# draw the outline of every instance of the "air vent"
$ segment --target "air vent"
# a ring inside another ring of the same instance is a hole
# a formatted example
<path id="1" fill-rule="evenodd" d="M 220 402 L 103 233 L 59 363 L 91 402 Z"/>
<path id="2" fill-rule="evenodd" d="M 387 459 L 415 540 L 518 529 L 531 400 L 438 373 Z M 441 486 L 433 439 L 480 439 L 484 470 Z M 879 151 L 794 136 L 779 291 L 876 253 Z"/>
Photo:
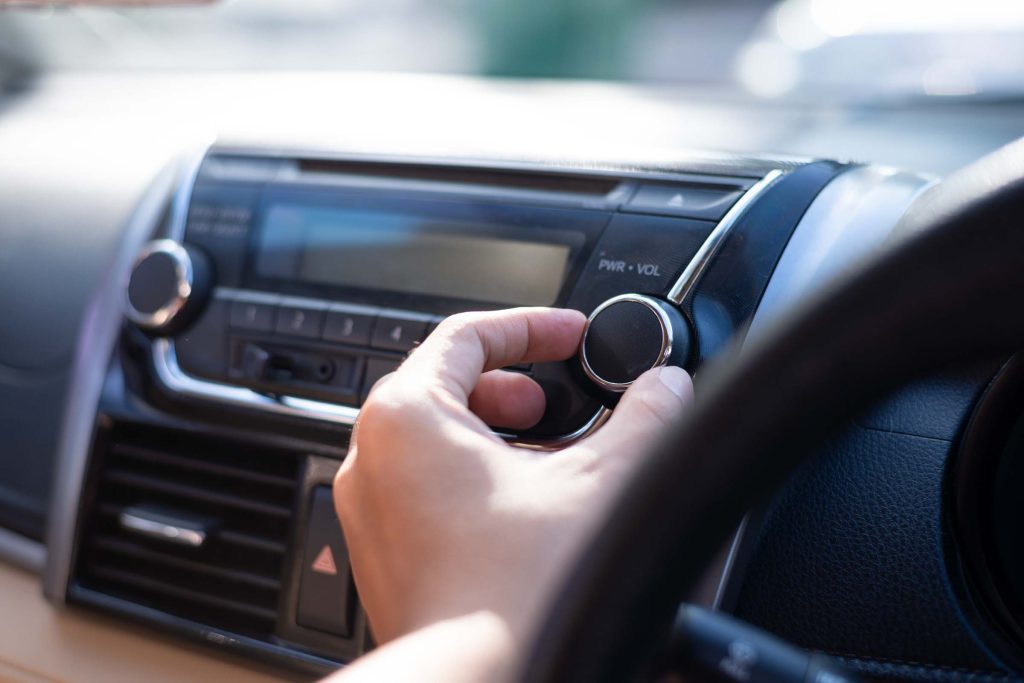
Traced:
<path id="1" fill-rule="evenodd" d="M 291 521 L 298 488 L 300 461 L 295 453 L 186 432 L 131 423 L 119 423 L 102 431 L 97 443 L 93 483 L 95 494 L 87 511 L 79 551 L 77 582 L 84 587 L 212 627 L 266 640 L 275 630 Z"/>

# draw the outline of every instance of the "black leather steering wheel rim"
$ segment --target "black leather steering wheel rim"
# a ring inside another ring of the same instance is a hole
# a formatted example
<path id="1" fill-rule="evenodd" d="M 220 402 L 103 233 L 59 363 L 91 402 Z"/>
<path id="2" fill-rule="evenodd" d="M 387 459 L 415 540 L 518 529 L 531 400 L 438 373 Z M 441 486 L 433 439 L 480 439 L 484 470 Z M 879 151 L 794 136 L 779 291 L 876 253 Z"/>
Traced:
<path id="1" fill-rule="evenodd" d="M 804 305 L 757 340 L 750 340 L 742 355 L 712 366 L 702 373 L 697 405 L 686 421 L 668 431 L 617 502 L 555 600 L 521 678 L 527 681 L 623 681 L 634 677 L 660 641 L 679 604 L 698 579 L 702 569 L 749 509 L 771 496 L 794 470 L 842 421 L 884 393 L 917 376 L 958 361 L 1024 347 L 1024 139 L 1001 150 L 953 176 L 917 202 L 896 231 L 901 238 L 876 259 Z"/>

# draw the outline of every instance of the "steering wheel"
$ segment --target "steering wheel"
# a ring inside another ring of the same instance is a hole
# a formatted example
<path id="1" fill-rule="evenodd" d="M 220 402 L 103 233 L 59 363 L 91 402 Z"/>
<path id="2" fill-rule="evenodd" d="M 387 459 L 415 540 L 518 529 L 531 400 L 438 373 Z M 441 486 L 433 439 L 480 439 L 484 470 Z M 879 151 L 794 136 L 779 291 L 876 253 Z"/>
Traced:
<path id="1" fill-rule="evenodd" d="M 681 602 L 747 510 L 768 498 L 842 420 L 906 381 L 951 363 L 1024 346 L 1024 140 L 1017 141 L 953 176 L 919 199 L 897 228 L 894 243 L 875 259 L 802 306 L 758 339 L 749 341 L 742 355 L 703 370 L 697 404 L 686 421 L 669 429 L 620 497 L 555 600 L 522 676 L 525 681 L 620 681 L 637 679 L 666 633 Z"/>

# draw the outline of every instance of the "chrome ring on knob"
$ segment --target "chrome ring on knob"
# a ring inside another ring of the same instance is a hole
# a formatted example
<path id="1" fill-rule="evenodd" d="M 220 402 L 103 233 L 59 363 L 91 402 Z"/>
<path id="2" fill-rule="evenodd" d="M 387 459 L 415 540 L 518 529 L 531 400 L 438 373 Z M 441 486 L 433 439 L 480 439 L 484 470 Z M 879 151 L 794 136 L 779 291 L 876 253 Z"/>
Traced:
<path id="1" fill-rule="evenodd" d="M 586 348 L 586 342 L 592 321 L 606 309 L 615 304 L 628 302 L 641 304 L 654 312 L 661 328 L 662 336 L 662 344 L 656 362 L 652 365 L 651 369 L 665 365 L 672 354 L 673 342 L 673 330 L 671 322 L 667 314 L 655 300 L 648 296 L 630 293 L 616 296 L 605 301 L 594 310 L 588 318 L 580 342 L 580 357 L 583 370 L 587 377 L 600 387 L 610 392 L 621 393 L 627 390 L 634 382 L 611 382 L 599 376 L 593 369 L 587 357 Z"/>
<path id="2" fill-rule="evenodd" d="M 146 329 L 157 329 L 169 323 L 185 305 L 192 293 L 194 282 L 194 270 L 191 258 L 183 246 L 174 240 L 162 239 L 147 243 L 134 262 L 124 287 L 125 297 L 125 316 L 139 327 Z M 139 311 L 132 303 L 129 289 L 132 276 L 139 265 L 147 258 L 157 253 L 166 255 L 173 260 L 177 283 L 175 294 L 167 304 L 150 313 Z"/>

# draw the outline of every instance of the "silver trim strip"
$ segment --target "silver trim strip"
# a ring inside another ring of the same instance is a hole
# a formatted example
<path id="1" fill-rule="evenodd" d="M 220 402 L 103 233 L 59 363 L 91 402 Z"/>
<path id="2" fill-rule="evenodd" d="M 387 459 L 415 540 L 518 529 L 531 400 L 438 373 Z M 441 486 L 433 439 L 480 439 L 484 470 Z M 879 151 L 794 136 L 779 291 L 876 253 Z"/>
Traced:
<path id="1" fill-rule="evenodd" d="M 125 509 L 121 512 L 118 518 L 118 522 L 121 528 L 133 533 L 179 545 L 197 548 L 202 546 L 206 540 L 206 535 L 205 531 L 183 527 L 151 519 Z"/>
<path id="2" fill-rule="evenodd" d="M 124 306 L 126 318 L 146 329 L 154 330 L 169 324 L 185 305 L 191 295 L 194 283 L 194 270 L 191 258 L 185 248 L 176 241 L 169 239 L 159 239 L 146 244 L 135 259 L 124 285 Z M 165 254 L 173 260 L 177 282 L 176 291 L 172 300 L 152 313 L 146 313 L 138 310 L 131 301 L 129 293 L 131 277 L 143 260 L 156 254 Z"/>
<path id="3" fill-rule="evenodd" d="M 602 406 L 591 419 L 578 429 L 566 435 L 541 439 L 518 438 L 510 435 L 498 434 L 501 438 L 508 440 L 511 444 L 521 448 L 542 452 L 551 452 L 565 448 L 585 438 L 601 427 L 611 416 L 613 410 Z"/>
<path id="4" fill-rule="evenodd" d="M 177 362 L 173 341 L 165 339 L 158 339 L 153 342 L 153 363 L 158 377 L 165 386 L 181 395 L 202 399 L 212 400 L 244 407 L 255 408 L 289 416 L 313 418 L 349 425 L 353 424 L 359 412 L 357 408 L 288 396 L 274 397 L 258 393 L 246 388 L 197 379 L 182 371 Z"/>
<path id="5" fill-rule="evenodd" d="M 63 604 L 74 555 L 75 532 L 80 499 L 102 387 L 108 371 L 107 360 L 113 351 L 123 320 L 123 294 L 124 276 L 129 270 L 143 244 L 150 239 L 181 177 L 181 163 L 173 163 L 164 169 L 149 187 L 127 224 L 116 255 L 84 312 L 77 339 L 57 450 L 56 473 L 49 512 L 46 538 L 47 558 L 43 579 L 44 592 L 54 603 Z M 189 160 L 189 172 L 193 178 L 205 152 L 205 145 L 202 152 Z"/>
<path id="6" fill-rule="evenodd" d="M 702 275 L 721 248 L 736 222 L 759 197 L 763 193 L 785 174 L 782 170 L 776 169 L 771 171 L 744 193 L 723 217 L 712 231 L 665 297 L 677 306 L 681 305 L 699 282 Z"/>
<path id="7" fill-rule="evenodd" d="M 44 571 L 47 555 L 46 547 L 41 543 L 27 538 L 4 528 L 0 528 L 0 559 L 12 565 L 36 574 L 40 574 Z"/>
<path id="8" fill-rule="evenodd" d="M 892 234 L 894 228 L 910 206 L 921 194 L 937 182 L 936 178 L 875 166 L 863 166 L 851 169 L 835 177 L 816 197 L 796 227 L 774 271 L 752 320 L 746 340 L 750 340 L 778 322 L 802 297 L 819 290 L 828 281 L 846 271 L 881 247 Z M 737 528 L 712 603 L 714 609 L 731 609 L 723 601 L 732 583 L 743 578 L 738 557 L 749 535 L 753 533 L 748 514 Z"/>
<path id="9" fill-rule="evenodd" d="M 661 328 L 662 337 L 660 349 L 656 360 L 650 369 L 664 365 L 671 355 L 674 340 L 672 326 L 667 314 L 655 300 L 648 296 L 636 294 L 623 294 L 608 299 L 594 310 L 588 318 L 581 339 L 579 354 L 583 370 L 587 377 L 601 388 L 616 393 L 622 393 L 628 389 L 632 382 L 615 382 L 609 381 L 600 376 L 593 370 L 586 352 L 586 341 L 592 322 L 598 315 L 611 306 L 625 302 L 641 304 L 655 313 Z"/>

